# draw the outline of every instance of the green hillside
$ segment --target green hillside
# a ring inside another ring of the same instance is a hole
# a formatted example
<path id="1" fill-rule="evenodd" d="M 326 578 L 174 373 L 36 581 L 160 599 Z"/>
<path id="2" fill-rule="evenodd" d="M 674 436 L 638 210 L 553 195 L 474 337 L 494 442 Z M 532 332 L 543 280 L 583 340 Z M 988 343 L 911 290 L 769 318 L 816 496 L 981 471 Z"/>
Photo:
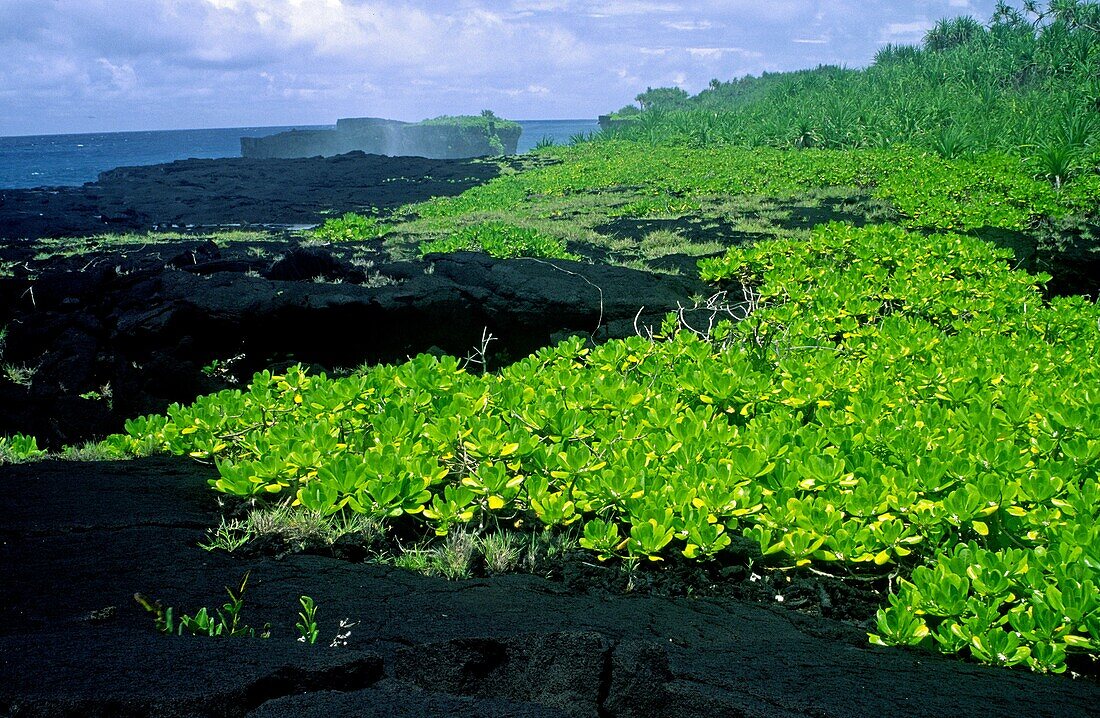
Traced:
<path id="1" fill-rule="evenodd" d="M 1062 180 L 1096 171 L 1098 156 L 1094 140 L 1100 130 L 1100 5 L 1094 2 L 1059 0 L 1046 7 L 1017 10 L 1003 4 L 985 25 L 970 17 L 943 19 L 928 32 L 921 47 L 887 45 L 879 51 L 869 69 L 855 70 L 826 66 L 798 72 L 769 74 L 724 82 L 715 80 L 695 97 L 674 88 L 653 88 L 637 97 L 644 110 L 620 135 L 634 139 L 699 147 L 727 144 L 783 147 L 870 148 L 904 144 L 931 150 L 949 158 L 992 149 L 1024 157 L 1035 171 Z"/>

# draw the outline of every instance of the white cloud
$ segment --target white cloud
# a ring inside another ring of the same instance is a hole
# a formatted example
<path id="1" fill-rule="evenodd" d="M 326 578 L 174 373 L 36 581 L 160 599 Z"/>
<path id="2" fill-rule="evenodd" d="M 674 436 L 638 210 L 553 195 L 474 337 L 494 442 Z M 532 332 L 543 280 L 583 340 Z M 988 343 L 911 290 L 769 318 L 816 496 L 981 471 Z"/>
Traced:
<path id="1" fill-rule="evenodd" d="M 100 76 L 107 80 L 106 85 L 108 90 L 116 92 L 126 92 L 138 86 L 137 75 L 133 67 L 128 64 L 115 64 L 105 58 L 98 58 L 95 63 L 100 71 Z"/>
<path id="2" fill-rule="evenodd" d="M 723 56 L 723 50 L 720 48 L 687 48 L 687 53 L 694 58 L 719 59 Z"/>
<path id="3" fill-rule="evenodd" d="M 626 103 L 647 87 L 678 85 L 694 93 L 711 80 L 833 63 L 857 67 L 869 63 L 883 42 L 917 42 L 936 17 L 966 12 L 985 19 L 992 11 L 995 0 L 922 0 L 913 4 L 879 0 L 304 0 L 0 0 L 0 134 L 166 127 L 328 123 L 341 116 L 365 114 L 411 119 L 492 108 L 500 114 L 524 117 L 591 116 Z"/>
<path id="4" fill-rule="evenodd" d="M 718 26 L 713 22 L 708 20 L 696 21 L 691 21 L 685 20 L 683 21 L 667 21 L 660 23 L 665 27 L 675 30 L 682 31 L 701 31 L 713 29 Z"/>
<path id="5" fill-rule="evenodd" d="M 550 94 L 551 90 L 545 86 L 535 84 L 531 84 L 522 88 L 509 88 L 501 91 L 506 95 L 513 98 L 517 98 L 525 95 L 536 96 L 545 96 Z"/>
<path id="6" fill-rule="evenodd" d="M 931 22 L 924 20 L 904 23 L 889 23 L 882 31 L 880 35 L 880 41 L 896 43 L 903 42 L 919 42 L 925 34 L 933 25 Z"/>
<path id="7" fill-rule="evenodd" d="M 694 58 L 719 59 L 729 55 L 732 55 L 743 58 L 762 58 L 764 53 L 752 51 L 737 47 L 691 47 L 686 49 L 687 53 Z"/>
<path id="8" fill-rule="evenodd" d="M 646 15 L 672 13 L 678 12 L 681 8 L 679 4 L 650 2 L 643 0 L 607 0 L 603 2 L 588 3 L 589 14 L 594 17 L 611 17 L 635 15 Z"/>

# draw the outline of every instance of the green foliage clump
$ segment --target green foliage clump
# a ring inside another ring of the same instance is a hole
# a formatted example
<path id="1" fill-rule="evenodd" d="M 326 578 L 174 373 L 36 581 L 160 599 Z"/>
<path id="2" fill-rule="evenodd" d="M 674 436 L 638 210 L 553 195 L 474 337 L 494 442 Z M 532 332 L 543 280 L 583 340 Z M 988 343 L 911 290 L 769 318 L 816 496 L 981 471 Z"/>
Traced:
<path id="1" fill-rule="evenodd" d="M 431 253 L 444 253 L 458 251 L 479 251 L 484 252 L 495 258 L 538 257 L 564 259 L 576 259 L 575 255 L 570 254 L 561 240 L 543 234 L 535 230 L 499 222 L 484 222 L 460 228 L 447 237 L 422 243 L 420 247 L 421 256 Z"/>
<path id="2" fill-rule="evenodd" d="M 609 116 L 616 120 L 629 120 L 639 115 L 642 111 L 638 106 L 627 104 Z"/>
<path id="3" fill-rule="evenodd" d="M 1082 299 L 1042 300 L 1039 278 L 1008 269 L 1003 253 L 970 236 L 834 225 L 815 230 L 809 242 L 779 241 L 736 250 L 702 267 L 708 281 L 745 286 L 744 320 L 701 334 L 668 321 L 656 342 L 637 337 L 590 348 L 572 339 L 493 374 L 470 375 L 455 359 L 425 356 L 340 379 L 291 370 L 256 375 L 248 391 L 226 391 L 171 410 L 153 439 L 169 450 L 216 462 L 215 490 L 258 500 L 291 501 L 302 510 L 321 514 L 356 513 L 384 521 L 409 516 L 437 535 L 520 520 L 552 530 L 577 525 L 597 558 L 660 561 L 674 552 L 699 561 L 723 554 L 737 534 L 758 544 L 765 562 L 777 567 L 825 564 L 852 576 L 876 576 L 889 569 L 906 577 L 879 616 L 873 640 L 890 645 L 919 644 L 995 663 L 1061 672 L 1069 652 L 1100 653 L 1100 529 L 1094 521 L 1100 506 L 1100 415 L 1094 389 L 1100 384 L 1100 308 Z"/>
<path id="4" fill-rule="evenodd" d="M 313 598 L 306 595 L 299 597 L 299 602 L 302 610 L 298 613 L 298 617 L 295 628 L 299 635 L 299 642 L 312 644 L 316 644 L 319 634 L 319 630 L 316 618 L 318 608 Z"/>
<path id="5" fill-rule="evenodd" d="M 321 226 L 313 230 L 313 236 L 318 239 L 331 242 L 360 241 L 377 238 L 385 234 L 389 228 L 375 216 L 367 216 L 354 213 L 345 213 L 342 217 L 329 219 L 324 222 Z"/>
<path id="6" fill-rule="evenodd" d="M 498 117 L 490 110 L 484 110 L 479 116 L 442 116 L 420 122 L 420 126 L 443 126 L 459 128 L 464 131 L 470 131 L 483 136 L 493 154 L 498 155 L 504 155 L 506 150 L 504 142 L 501 138 L 501 132 L 518 138 L 522 130 L 518 123 Z"/>
<path id="7" fill-rule="evenodd" d="M 615 209 L 608 214 L 612 217 L 630 217 L 637 218 L 660 217 L 670 217 L 693 213 L 700 209 L 699 203 L 691 199 L 677 196 L 662 191 L 656 191 Z"/>
<path id="8" fill-rule="evenodd" d="M 434 126 L 453 126 L 465 128 L 474 128 L 488 130 L 495 128 L 500 129 L 506 128 L 513 129 L 521 129 L 520 125 L 516 122 L 498 117 L 492 110 L 483 110 L 480 115 L 442 116 L 421 121 L 419 125 Z"/>
<path id="9" fill-rule="evenodd" d="M 226 587 L 229 599 L 221 608 L 212 612 L 203 606 L 193 615 L 182 614 L 177 616 L 173 607 L 165 607 L 161 602 L 152 600 L 140 593 L 134 594 L 134 599 L 140 606 L 153 615 L 157 630 L 168 635 L 188 635 L 214 637 L 256 637 L 256 629 L 248 626 L 242 622 L 240 616 L 244 603 L 243 597 L 250 574 L 246 573 L 236 592 Z M 261 630 L 260 636 L 267 639 L 270 635 L 270 626 L 266 625 Z"/>
<path id="10" fill-rule="evenodd" d="M 971 16 L 961 16 L 959 17 L 942 19 L 926 33 L 923 44 L 924 48 L 930 52 L 942 52 L 958 47 L 976 43 L 986 35 L 986 29 L 981 23 Z"/>
<path id="11" fill-rule="evenodd" d="M 71 451 L 74 460 L 86 460 L 88 452 L 94 452 L 95 456 L 92 460 L 113 459 L 124 457 L 143 457 L 152 455 L 162 450 L 162 446 L 156 439 L 167 423 L 167 418 L 162 415 L 149 415 L 125 420 L 123 433 L 110 435 L 100 442 L 89 444 Z"/>
<path id="12" fill-rule="evenodd" d="M 642 110 L 670 110 L 686 106 L 690 98 L 689 94 L 681 88 L 675 87 L 654 88 L 650 87 L 644 92 L 635 97 Z"/>
<path id="13" fill-rule="evenodd" d="M 0 436 L 0 465 L 20 463 L 37 460 L 46 456 L 47 452 L 39 449 L 36 437 L 17 434 L 10 437 Z"/>

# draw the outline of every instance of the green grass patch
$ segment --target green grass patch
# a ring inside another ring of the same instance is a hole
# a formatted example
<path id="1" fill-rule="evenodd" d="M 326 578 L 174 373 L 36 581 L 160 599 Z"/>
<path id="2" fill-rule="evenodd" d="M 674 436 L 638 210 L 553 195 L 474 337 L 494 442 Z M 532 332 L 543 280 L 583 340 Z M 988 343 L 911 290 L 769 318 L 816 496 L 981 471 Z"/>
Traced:
<path id="1" fill-rule="evenodd" d="M 379 541 L 383 527 L 379 521 L 360 514 L 348 513 L 337 514 L 305 511 L 286 504 L 276 504 L 254 508 L 242 519 L 223 519 L 217 527 L 208 531 L 207 539 L 199 545 L 208 551 L 217 549 L 232 552 L 240 548 L 250 541 L 262 538 L 281 540 L 290 550 L 300 551 L 322 547 L 330 547 L 338 541 L 352 536 L 363 548 L 370 548 Z"/>
<path id="2" fill-rule="evenodd" d="M 695 201 L 661 192 L 657 192 L 652 195 L 642 197 L 619 207 L 610 213 L 610 217 L 637 217 L 641 218 L 658 217 L 674 217 L 699 211 L 700 205 Z"/>
<path id="3" fill-rule="evenodd" d="M 181 242 L 213 242 L 220 245 L 233 244 L 269 243 L 285 239 L 286 234 L 265 230 L 228 230 L 214 232 L 186 233 L 171 231 L 157 231 L 102 234 L 83 237 L 44 238 L 28 241 L 24 246 L 36 252 L 30 262 L 16 262 L 0 263 L 0 276 L 10 276 L 21 265 L 30 270 L 29 263 L 47 261 L 59 257 L 83 257 L 99 252 L 117 251 L 125 255 L 132 250 L 140 250 L 148 247 L 175 244 Z"/>
<path id="4" fill-rule="evenodd" d="M 435 199 L 409 209 L 421 217 L 457 217 L 521 206 L 534 211 L 553 199 L 589 192 L 631 192 L 640 195 L 612 214 L 623 216 L 668 216 L 693 211 L 703 199 L 733 195 L 761 195 L 773 198 L 794 198 L 809 191 L 831 188 L 862 190 L 893 205 L 906 227 L 955 231 L 981 228 L 1026 229 L 1042 218 L 1095 212 L 1097 188 L 1089 181 L 1057 188 L 1032 176 L 1017 158 L 993 153 L 951 160 L 910 148 L 871 149 L 846 151 L 819 149 L 795 151 L 767 148 L 726 147 L 698 149 L 614 140 L 546 151 L 565 161 L 497 179 L 455 197 Z"/>
<path id="5" fill-rule="evenodd" d="M 378 217 L 361 215 L 356 213 L 346 213 L 340 217 L 329 219 L 311 233 L 314 238 L 328 242 L 339 242 L 362 241 L 377 238 L 383 236 L 389 228 Z"/>
<path id="6" fill-rule="evenodd" d="M 458 251 L 479 251 L 484 252 L 495 258 L 538 257 L 564 259 L 577 259 L 566 250 L 564 242 L 532 229 L 499 222 L 484 222 L 463 227 L 446 237 L 422 243 L 420 247 L 421 256 L 431 253 L 442 253 Z"/>

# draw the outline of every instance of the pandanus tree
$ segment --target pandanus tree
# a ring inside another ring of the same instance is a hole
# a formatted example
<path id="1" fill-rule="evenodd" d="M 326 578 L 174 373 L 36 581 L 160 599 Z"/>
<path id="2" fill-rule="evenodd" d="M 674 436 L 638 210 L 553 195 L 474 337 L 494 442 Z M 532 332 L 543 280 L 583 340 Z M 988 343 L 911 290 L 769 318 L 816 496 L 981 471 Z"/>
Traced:
<path id="1" fill-rule="evenodd" d="M 949 19 L 941 19 L 926 34 L 924 40 L 924 46 L 926 50 L 934 52 L 949 50 L 959 46 L 969 44 L 982 37 L 986 34 L 986 30 L 982 24 L 971 16 L 963 16 Z"/>

